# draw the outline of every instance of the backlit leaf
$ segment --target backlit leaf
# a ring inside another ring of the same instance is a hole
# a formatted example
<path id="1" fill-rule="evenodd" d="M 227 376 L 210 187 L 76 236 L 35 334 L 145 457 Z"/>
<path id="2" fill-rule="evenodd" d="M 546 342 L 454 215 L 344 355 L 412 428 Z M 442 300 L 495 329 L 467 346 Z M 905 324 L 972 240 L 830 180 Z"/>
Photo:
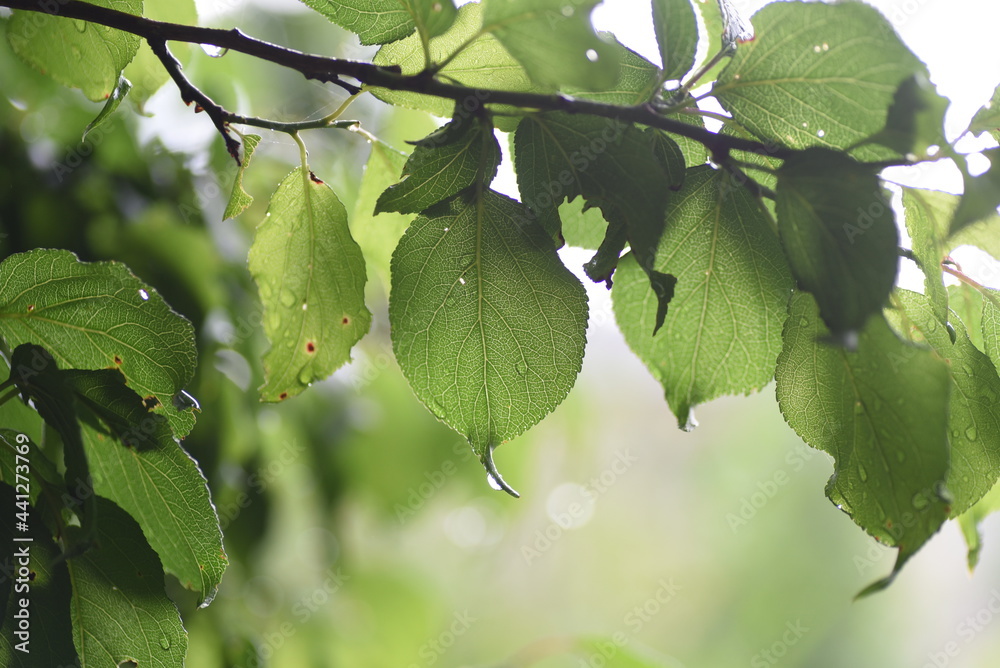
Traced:
<path id="1" fill-rule="evenodd" d="M 350 360 L 350 350 L 368 331 L 372 317 L 364 304 L 365 263 L 359 247 L 350 234 L 345 208 L 329 186 L 315 178 L 308 169 L 299 167 L 285 178 L 272 196 L 265 220 L 258 228 L 249 255 L 249 269 L 257 284 L 265 310 L 264 327 L 271 346 L 264 358 L 265 382 L 260 391 L 262 401 L 280 401 L 300 393 L 313 382 L 324 379 Z"/>
<path id="2" fill-rule="evenodd" d="M 414 32 L 416 25 L 406 3 L 399 0 L 301 0 L 308 6 L 320 13 L 334 23 L 358 35 L 362 44 L 366 45 L 383 44 L 402 39 Z"/>
<path id="3" fill-rule="evenodd" d="M 836 338 L 847 344 L 870 316 L 880 312 L 894 285 L 898 262 L 898 235 L 891 207 L 874 172 L 844 155 L 827 149 L 813 148 L 786 160 L 778 174 L 776 207 L 779 231 L 791 269 L 801 289 L 813 293 L 819 305 L 822 318 Z"/>
<path id="4" fill-rule="evenodd" d="M 951 233 L 956 234 L 967 226 L 991 216 L 995 216 L 1000 202 L 1000 148 L 994 148 L 983 151 L 982 155 L 989 159 L 990 167 L 983 173 L 977 176 L 972 176 L 964 172 L 964 191 L 951 223 Z"/>
<path id="5" fill-rule="evenodd" d="M 176 408 L 172 398 L 183 390 L 193 376 L 196 360 L 193 329 L 190 323 L 171 309 L 154 289 L 143 283 L 118 262 L 82 263 L 69 251 L 40 249 L 10 256 L 0 264 L 0 334 L 11 348 L 23 343 L 33 343 L 44 347 L 53 355 L 60 368 L 94 369 L 116 367 L 122 371 L 130 388 L 143 397 L 154 395 L 158 401 L 156 411 L 168 418 L 178 438 L 187 435 L 195 421 L 193 410 Z"/>
<path id="6" fill-rule="evenodd" d="M 120 74 L 136 54 L 140 43 L 140 37 L 107 27 L 75 19 L 68 19 L 44 13 L 15 11 L 7 27 L 7 37 L 14 52 L 26 62 L 64 85 L 80 89 L 92 101 L 103 101 L 110 98 L 118 86 Z M 137 15 L 142 15 L 142 0 L 89 0 L 91 4 Z"/>
<path id="7" fill-rule="evenodd" d="M 754 392 L 770 381 L 781 345 L 781 332 L 792 282 L 779 242 L 751 195 L 723 172 L 704 166 L 690 170 L 685 182 L 667 206 L 665 230 L 656 250 L 654 265 L 657 270 L 677 276 L 677 285 L 666 322 L 660 331 L 651 337 L 658 301 L 637 263 L 623 258 L 613 288 L 615 315 L 625 339 L 663 386 L 666 398 L 681 427 L 694 426 L 692 407 L 721 395 Z"/>
<path id="8" fill-rule="evenodd" d="M 239 215 L 253 203 L 253 197 L 243 189 L 243 178 L 246 170 L 249 166 L 252 156 L 261 139 L 261 135 L 249 134 L 242 137 L 243 157 L 235 178 L 231 195 L 223 215 L 223 219 L 230 219 Z"/>
<path id="9" fill-rule="evenodd" d="M 68 567 L 73 583 L 72 615 L 73 637 L 81 667 L 119 666 L 130 660 L 139 666 L 151 666 L 155 668 L 179 668 L 183 667 L 187 646 L 187 637 L 177 609 L 164 591 L 163 566 L 147 543 L 134 519 L 113 503 L 99 498 L 98 546 L 69 561 Z"/>
<path id="10" fill-rule="evenodd" d="M 526 223 L 523 205 L 491 191 L 477 191 L 444 203 L 418 217 L 407 230 L 393 256 L 389 312 L 395 357 L 418 398 L 440 419 L 465 436 L 484 465 L 499 483 L 492 461 L 492 450 L 537 423 L 563 400 L 574 383 L 582 364 L 587 313 L 586 296 L 582 286 L 560 261 L 550 238 L 536 224 Z"/>
<path id="11" fill-rule="evenodd" d="M 378 275 L 387 288 L 390 284 L 390 263 L 392 253 L 413 216 L 394 213 L 374 213 L 377 200 L 386 189 L 397 182 L 408 157 L 385 143 L 377 141 L 371 143 L 371 152 L 366 164 L 353 213 L 350 217 L 350 231 L 363 253 L 367 267 Z"/>
<path id="12" fill-rule="evenodd" d="M 679 79 L 694 66 L 698 42 L 698 27 L 694 9 L 690 0 L 653 0 L 652 5 L 654 30 L 659 50 L 663 72 L 663 80 Z"/>
<path id="13" fill-rule="evenodd" d="M 493 179 L 501 158 L 500 149 L 491 126 L 471 117 L 451 121 L 418 144 L 404 166 L 401 181 L 384 191 L 376 203 L 375 214 L 390 211 L 405 213 L 417 213 L 455 194 L 472 184 L 483 165 L 487 165 L 484 177 L 487 182 Z"/>
<path id="14" fill-rule="evenodd" d="M 885 128 L 888 110 L 902 81 L 918 73 L 926 73 L 922 64 L 901 42 L 886 19 L 875 9 L 861 2 L 825 3 L 779 2 L 764 6 L 753 18 L 756 37 L 740 47 L 712 90 L 714 95 L 739 123 L 764 140 L 772 139 L 792 148 L 819 146 L 847 149 Z M 894 154 L 878 146 L 863 146 L 853 153 L 861 159 L 880 159 Z"/>
<path id="15" fill-rule="evenodd" d="M 484 29 L 496 36 L 510 54 L 520 62 L 533 80 L 542 85 L 555 87 L 566 85 L 599 90 L 613 86 L 618 76 L 618 52 L 609 44 L 598 38 L 590 21 L 590 13 L 599 0 L 584 0 L 569 4 L 562 0 L 486 0 L 483 16 Z"/>
<path id="16" fill-rule="evenodd" d="M 932 351 L 903 342 L 892 331 L 880 315 L 870 318 L 860 336 L 857 353 L 819 342 L 827 333 L 811 295 L 796 292 L 791 301 L 783 336 L 785 342 L 776 367 L 776 391 L 779 407 L 787 422 L 807 444 L 830 454 L 835 459 L 835 470 L 827 485 L 826 495 L 861 527 L 882 542 L 900 548 L 892 574 L 861 592 L 865 595 L 886 587 L 905 562 L 935 533 L 949 514 L 949 502 L 943 494 L 948 468 L 947 414 L 950 381 L 947 365 Z"/>
<path id="17" fill-rule="evenodd" d="M 132 86 L 128 79 L 120 75 L 118 83 L 98 115 L 85 129 L 82 140 L 85 141 L 87 136 L 92 130 L 105 122 L 114 113 L 131 90 Z"/>

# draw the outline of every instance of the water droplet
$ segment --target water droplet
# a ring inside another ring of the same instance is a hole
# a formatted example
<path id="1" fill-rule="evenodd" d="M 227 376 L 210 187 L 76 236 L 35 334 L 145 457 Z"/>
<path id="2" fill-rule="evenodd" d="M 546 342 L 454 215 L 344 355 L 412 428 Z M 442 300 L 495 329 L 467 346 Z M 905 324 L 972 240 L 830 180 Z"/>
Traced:
<path id="1" fill-rule="evenodd" d="M 206 44 L 200 44 L 202 50 L 209 56 L 213 58 L 219 58 L 223 56 L 228 52 L 228 48 L 222 48 L 214 45 Z"/>
<path id="2" fill-rule="evenodd" d="M 905 453 L 901 451 L 897 451 L 896 454 L 896 458 L 899 463 L 903 463 L 905 460 Z"/>
<path id="3" fill-rule="evenodd" d="M 813 50 L 815 53 L 819 53 L 822 51 L 822 47 L 819 45 L 814 45 Z"/>
<path id="4" fill-rule="evenodd" d="M 917 492 L 913 497 L 911 501 L 913 508 L 919 511 L 925 509 L 929 504 L 927 497 L 922 493 Z"/>
<path id="5" fill-rule="evenodd" d="M 448 227 L 443 228 L 444 233 L 445 232 L 449 232 L 450 230 L 449 226 Z"/>
<path id="6" fill-rule="evenodd" d="M 976 426 L 971 426 L 965 430 L 965 436 L 971 441 L 975 441 L 978 436 L 978 432 Z"/>
<path id="7" fill-rule="evenodd" d="M 171 646 L 171 641 L 165 636 L 160 638 L 159 643 L 160 647 L 164 650 L 169 650 Z"/>
<path id="8" fill-rule="evenodd" d="M 488 484 L 490 485 L 490 487 L 497 491 L 503 491 L 503 487 L 501 485 L 491 473 L 487 472 L 486 476 Z"/>
<path id="9" fill-rule="evenodd" d="M 147 291 L 143 289 L 139 289 L 138 293 L 140 297 L 143 301 L 148 301 L 150 297 Z"/>
<path id="10" fill-rule="evenodd" d="M 597 62 L 599 59 L 599 55 L 596 51 L 592 49 L 588 49 L 586 53 L 587 59 L 591 62 Z"/>
<path id="11" fill-rule="evenodd" d="M 868 474 L 865 468 L 862 464 L 858 464 L 858 471 L 860 478 L 862 482 L 866 482 L 868 478 Z"/>
<path id="12" fill-rule="evenodd" d="M 258 286 L 259 293 L 261 298 L 266 300 L 270 298 L 272 293 L 272 289 L 269 283 L 260 283 Z"/>
<path id="13" fill-rule="evenodd" d="M 829 51 L 830 47 L 829 48 L 829 44 L 824 42 L 822 45 L 822 50 L 825 51 Z"/>
<path id="14" fill-rule="evenodd" d="M 462 277 L 459 277 L 459 282 L 461 285 L 465 285 L 466 284 L 466 280 L 463 275 Z"/>
<path id="15" fill-rule="evenodd" d="M 808 122 L 803 122 L 802 125 L 803 128 L 807 128 L 808 126 Z"/>
<path id="16" fill-rule="evenodd" d="M 817 130 L 817 137 L 822 138 L 824 137 L 826 133 L 825 130 L 819 129 L 821 130 Z"/>
<path id="17" fill-rule="evenodd" d="M 85 33 L 87 29 L 88 25 L 86 21 L 81 20 L 77 19 L 73 19 L 72 23 L 79 33 Z M 74 47 L 74 52 L 79 52 L 78 48 Z"/>
<path id="18" fill-rule="evenodd" d="M 515 363 L 515 371 L 520 375 L 524 375 L 527 370 L 527 365 L 522 361 Z"/>
<path id="19" fill-rule="evenodd" d="M 306 386 L 312 383 L 313 377 L 311 373 L 308 369 L 304 369 L 299 373 L 298 378 L 299 382 Z"/>
<path id="20" fill-rule="evenodd" d="M 281 320 L 277 313 L 269 312 L 266 317 L 266 325 L 267 329 L 271 332 L 275 332 L 279 331 L 281 324 Z"/>
<path id="21" fill-rule="evenodd" d="M 304 302 L 301 307 L 303 311 L 306 311 L 308 308 L 308 304 Z"/>
<path id="22" fill-rule="evenodd" d="M 855 414 L 860 414 L 864 413 L 864 407 L 861 401 L 856 401 L 854 405 L 854 410 Z"/>
<path id="23" fill-rule="evenodd" d="M 297 300 L 294 294 L 290 290 L 286 289 L 282 289 L 280 295 L 280 300 L 283 305 L 288 308 L 293 307 Z"/>

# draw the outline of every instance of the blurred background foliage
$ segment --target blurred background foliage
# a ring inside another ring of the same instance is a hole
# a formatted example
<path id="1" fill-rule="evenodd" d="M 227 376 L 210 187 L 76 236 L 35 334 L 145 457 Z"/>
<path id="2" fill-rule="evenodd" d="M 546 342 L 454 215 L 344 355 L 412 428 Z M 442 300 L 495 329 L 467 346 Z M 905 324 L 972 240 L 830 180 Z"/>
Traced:
<path id="1" fill-rule="evenodd" d="M 266 343 L 259 328 L 260 306 L 246 269 L 246 251 L 271 191 L 298 158 L 289 138 L 266 132 L 244 183 L 257 202 L 237 220 L 220 220 L 236 170 L 207 119 L 182 106 L 174 87 L 162 87 L 141 109 L 129 103 L 81 144 L 81 133 L 100 108 L 22 65 L 0 38 L 0 257 L 37 247 L 67 248 L 86 260 L 121 260 L 195 324 L 201 356 L 191 392 L 202 404 L 197 427 L 183 445 L 200 462 L 213 490 L 231 563 L 215 603 L 199 611 L 189 593 L 170 583 L 190 634 L 190 667 L 589 666 L 985 666 L 1000 659 L 998 522 L 988 522 L 981 567 L 968 576 L 960 533 L 951 524 L 914 559 L 888 592 L 853 604 L 860 588 L 888 572 L 895 554 L 869 540 L 822 496 L 831 460 L 805 447 L 782 421 L 770 387 L 757 396 L 716 401 L 699 411 L 700 428 L 689 434 L 678 431 L 656 384 L 628 351 L 614 325 L 604 287 L 587 286 L 592 298 L 588 356 L 579 383 L 565 404 L 535 429 L 498 450 L 498 466 L 523 495 L 519 501 L 492 490 L 466 445 L 415 401 L 391 356 L 384 283 L 373 270 L 368 299 L 376 321 L 350 365 L 302 396 L 281 405 L 262 405 L 256 395 Z M 344 95 L 235 53 L 214 59 L 196 48 L 186 50 L 186 73 L 228 108 L 270 118 L 301 119 L 325 116 L 339 105 Z M 305 12 L 267 13 L 252 7 L 214 18 L 215 23 L 307 51 L 347 57 L 371 57 L 337 28 Z M 357 133 L 307 132 L 312 168 L 353 209 L 370 147 Z M 399 150 L 434 127 L 427 117 L 361 100 L 347 114 Z M 4 424 L 37 432 L 31 413 L 9 402 L 0 412 Z M 587 255 L 569 248 L 562 255 L 576 271 Z"/>

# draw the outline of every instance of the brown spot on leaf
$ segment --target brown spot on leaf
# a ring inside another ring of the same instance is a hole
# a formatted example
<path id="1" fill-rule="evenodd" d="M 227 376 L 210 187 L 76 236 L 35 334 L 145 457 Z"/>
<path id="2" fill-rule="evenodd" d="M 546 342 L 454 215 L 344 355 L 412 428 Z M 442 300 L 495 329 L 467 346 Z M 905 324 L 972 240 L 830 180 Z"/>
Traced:
<path id="1" fill-rule="evenodd" d="M 317 184 L 323 184 L 324 182 L 317 177 L 316 176 L 311 170 L 309 175 L 311 180 Z"/>
<path id="2" fill-rule="evenodd" d="M 312 341 L 308 341 L 306 344 L 306 352 L 310 354 L 311 354 L 315 353 L 316 349 L 316 344 Z"/>
<path id="3" fill-rule="evenodd" d="M 114 358 L 114 362 L 116 365 L 120 365 L 123 363 L 122 359 L 119 355 L 115 355 Z"/>
<path id="4" fill-rule="evenodd" d="M 33 304 L 29 304 L 27 308 L 27 311 L 30 312 L 34 311 L 35 307 L 35 305 Z"/>
<path id="5" fill-rule="evenodd" d="M 286 392 L 282 392 L 279 396 L 279 400 L 284 400 L 288 398 L 288 393 Z"/>
<path id="6" fill-rule="evenodd" d="M 350 324 L 350 319 L 348 316 L 344 316 L 342 319 L 342 324 L 345 325 L 345 326 Z"/>

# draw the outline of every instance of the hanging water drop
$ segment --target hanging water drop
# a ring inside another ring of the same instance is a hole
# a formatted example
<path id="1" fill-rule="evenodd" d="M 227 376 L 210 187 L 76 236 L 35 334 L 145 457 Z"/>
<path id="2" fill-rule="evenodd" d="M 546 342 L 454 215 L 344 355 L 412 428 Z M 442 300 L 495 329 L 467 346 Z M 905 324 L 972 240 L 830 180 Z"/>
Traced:
<path id="1" fill-rule="evenodd" d="M 160 647 L 164 650 L 169 650 L 171 646 L 170 639 L 165 636 L 160 638 L 159 643 Z"/>
<path id="2" fill-rule="evenodd" d="M 486 477 L 487 481 L 491 488 L 497 491 L 503 491 L 503 488 L 497 480 L 493 476 L 491 473 L 487 472 Z"/>
<path id="3" fill-rule="evenodd" d="M 216 58 L 220 58 L 228 53 L 229 48 L 224 48 L 213 45 L 207 44 L 200 44 L 202 49 L 209 57 Z"/>

